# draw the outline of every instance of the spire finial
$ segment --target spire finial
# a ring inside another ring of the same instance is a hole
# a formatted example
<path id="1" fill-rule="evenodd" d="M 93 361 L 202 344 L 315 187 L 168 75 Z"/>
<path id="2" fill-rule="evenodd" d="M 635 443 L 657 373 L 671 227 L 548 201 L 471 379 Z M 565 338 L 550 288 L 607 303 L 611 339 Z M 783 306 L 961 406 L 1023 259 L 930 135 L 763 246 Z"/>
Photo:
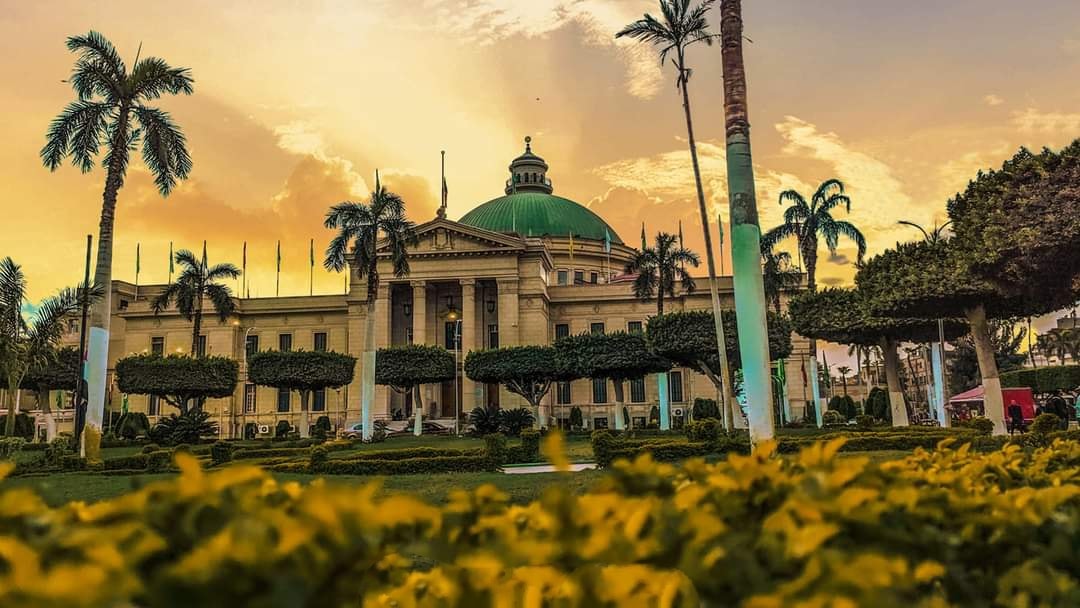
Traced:
<path id="1" fill-rule="evenodd" d="M 531 151 L 531 136 L 526 136 L 524 139 L 526 146 L 526 153 L 530 153 Z"/>

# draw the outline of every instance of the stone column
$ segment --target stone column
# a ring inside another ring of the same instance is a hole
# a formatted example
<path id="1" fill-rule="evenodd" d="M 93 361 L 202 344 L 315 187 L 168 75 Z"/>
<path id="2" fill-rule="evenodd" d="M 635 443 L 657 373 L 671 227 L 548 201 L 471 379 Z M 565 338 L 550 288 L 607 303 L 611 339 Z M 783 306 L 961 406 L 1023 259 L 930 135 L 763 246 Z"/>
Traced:
<path id="1" fill-rule="evenodd" d="M 427 344 L 427 304 L 426 281 L 411 281 L 412 293 L 412 319 L 413 343 L 419 345 Z"/>
<path id="2" fill-rule="evenodd" d="M 392 333 L 391 328 L 392 319 L 391 310 L 391 284 L 382 284 L 375 303 L 375 350 L 390 346 Z M 376 385 L 375 396 L 372 407 L 372 420 L 389 418 L 389 387 Z"/>
<path id="3" fill-rule="evenodd" d="M 462 306 L 461 317 L 462 321 L 461 332 L 461 352 L 462 362 L 469 351 L 477 349 L 477 315 L 474 279 L 461 279 Z M 482 401 L 480 395 L 481 385 L 462 375 L 462 391 L 461 412 L 468 413 Z"/>
<path id="4" fill-rule="evenodd" d="M 519 278 L 497 279 L 497 313 L 499 337 L 499 347 L 520 346 L 519 316 Z M 499 403 L 501 409 L 512 409 L 522 407 L 530 407 L 527 401 L 518 395 L 510 392 L 504 387 L 499 388 Z M 546 407 L 550 410 L 549 400 L 545 399 L 541 407 Z M 555 387 L 554 384 L 549 397 L 554 395 Z"/>

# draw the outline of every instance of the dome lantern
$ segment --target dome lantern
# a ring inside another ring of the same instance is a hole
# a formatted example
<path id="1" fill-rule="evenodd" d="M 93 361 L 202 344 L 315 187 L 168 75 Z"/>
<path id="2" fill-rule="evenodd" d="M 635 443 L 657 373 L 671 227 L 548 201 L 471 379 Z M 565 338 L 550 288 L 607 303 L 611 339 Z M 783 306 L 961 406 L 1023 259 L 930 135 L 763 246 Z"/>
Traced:
<path id="1" fill-rule="evenodd" d="M 525 152 L 513 160 L 509 166 L 510 176 L 504 189 L 507 195 L 519 192 L 539 192 L 551 195 L 553 189 L 551 181 L 547 178 L 546 173 L 549 167 L 543 159 L 532 152 L 531 147 L 531 136 L 525 136 Z"/>

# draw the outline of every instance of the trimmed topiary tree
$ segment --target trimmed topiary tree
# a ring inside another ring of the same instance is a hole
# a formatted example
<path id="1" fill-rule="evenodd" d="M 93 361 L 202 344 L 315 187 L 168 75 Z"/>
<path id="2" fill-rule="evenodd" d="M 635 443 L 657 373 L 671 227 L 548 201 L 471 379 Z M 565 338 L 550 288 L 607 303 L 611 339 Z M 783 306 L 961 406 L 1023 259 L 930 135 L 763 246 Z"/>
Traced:
<path id="1" fill-rule="evenodd" d="M 379 349 L 376 354 L 375 384 L 389 386 L 397 392 L 404 394 L 414 393 L 414 434 L 419 437 L 422 432 L 422 423 L 423 403 L 420 388 L 422 384 L 430 384 L 453 380 L 456 374 L 454 354 L 442 347 L 416 344 Z"/>
<path id="2" fill-rule="evenodd" d="M 28 369 L 20 384 L 21 389 L 32 391 L 43 414 L 46 424 L 46 440 L 50 441 L 56 437 L 56 425 L 49 396 L 51 390 L 73 391 L 77 390 L 81 371 L 81 361 L 77 347 L 65 347 L 56 351 L 55 358 L 45 361 L 43 365 L 34 366 Z"/>
<path id="3" fill-rule="evenodd" d="M 238 381 L 238 365 L 236 361 L 225 357 L 214 356 L 206 357 L 193 357 L 186 355 L 175 355 L 163 356 L 151 354 L 139 354 L 120 359 L 116 365 L 117 385 L 122 393 L 157 396 L 178 409 L 182 416 L 191 410 L 201 410 L 207 398 L 224 398 L 232 395 Z"/>
<path id="4" fill-rule="evenodd" d="M 309 402 L 314 391 L 329 388 L 337 388 L 352 383 L 357 360 L 349 355 L 327 351 L 264 351 L 253 354 L 248 358 L 248 380 L 258 385 L 299 392 L 301 404 L 299 429 L 300 435 L 305 438 L 310 437 L 309 412 Z"/>
<path id="5" fill-rule="evenodd" d="M 568 381 L 578 377 L 573 369 L 567 366 L 553 346 L 514 346 L 469 352 L 464 363 L 465 374 L 471 379 L 476 382 L 501 384 L 509 391 L 522 397 L 530 404 L 534 420 L 540 425 L 539 404 L 549 390 L 552 383 L 558 381 Z"/>
<path id="6" fill-rule="evenodd" d="M 908 426 L 908 413 L 899 379 L 900 365 L 898 349 L 901 342 L 928 342 L 936 340 L 938 335 L 938 322 L 932 319 L 879 317 L 870 313 L 865 295 L 861 290 L 846 288 L 827 288 L 814 293 L 803 293 L 793 298 L 789 304 L 794 330 L 801 335 L 831 342 L 864 346 L 877 345 L 882 349 L 892 411 L 890 417 L 895 426 Z M 968 332 L 966 324 L 956 319 L 946 319 L 943 323 L 946 339 L 953 339 Z"/>
<path id="7" fill-rule="evenodd" d="M 625 429 L 628 416 L 624 408 L 624 382 L 639 379 L 649 374 L 667 371 L 672 366 L 669 361 L 657 355 L 649 346 L 644 335 L 619 331 L 611 333 L 586 333 L 559 339 L 554 345 L 563 361 L 580 376 L 595 379 L 610 380 L 614 385 L 616 431 Z"/>

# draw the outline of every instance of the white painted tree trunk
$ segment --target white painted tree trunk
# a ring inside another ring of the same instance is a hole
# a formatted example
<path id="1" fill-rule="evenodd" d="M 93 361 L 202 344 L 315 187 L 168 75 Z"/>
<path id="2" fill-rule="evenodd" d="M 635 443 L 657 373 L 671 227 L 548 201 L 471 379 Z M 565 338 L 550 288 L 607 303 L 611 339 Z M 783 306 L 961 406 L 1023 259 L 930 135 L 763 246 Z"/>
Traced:
<path id="1" fill-rule="evenodd" d="M 1003 399 L 993 345 L 990 337 L 985 308 L 981 305 L 965 312 L 970 326 L 978 361 L 984 390 L 984 415 L 994 423 L 993 435 L 1005 435 L 1007 431 L 1005 423 Z"/>
<path id="2" fill-rule="evenodd" d="M 892 426 L 909 427 L 909 422 L 906 405 L 899 378 L 899 370 L 900 364 L 896 340 L 883 340 L 882 345 L 892 418 Z"/>

